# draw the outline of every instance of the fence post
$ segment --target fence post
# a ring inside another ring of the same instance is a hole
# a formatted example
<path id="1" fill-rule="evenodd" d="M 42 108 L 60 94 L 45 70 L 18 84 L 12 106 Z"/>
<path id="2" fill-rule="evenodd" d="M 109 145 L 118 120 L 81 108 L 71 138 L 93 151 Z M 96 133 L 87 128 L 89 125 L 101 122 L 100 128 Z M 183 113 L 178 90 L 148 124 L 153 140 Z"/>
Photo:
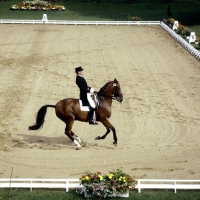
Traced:
<path id="1" fill-rule="evenodd" d="M 66 183 L 66 192 L 68 192 L 68 189 L 69 183 L 67 178 Z"/>
<path id="2" fill-rule="evenodd" d="M 138 180 L 137 184 L 139 194 L 141 191 L 140 184 L 140 180 Z"/>
<path id="3" fill-rule="evenodd" d="M 42 19 L 43 23 L 46 23 L 48 21 L 47 14 L 43 14 L 43 18 Z"/>
<path id="4" fill-rule="evenodd" d="M 177 30 L 178 28 L 178 21 L 175 21 L 172 28 L 173 30 Z"/>
<path id="5" fill-rule="evenodd" d="M 31 178 L 30 185 L 30 192 L 32 192 L 32 180 Z"/>
<path id="6" fill-rule="evenodd" d="M 191 32 L 189 38 L 189 43 L 194 42 L 195 42 L 196 39 L 195 32 Z"/>
<path id="7" fill-rule="evenodd" d="M 176 185 L 176 180 L 175 183 L 175 188 L 174 189 L 176 194 L 176 188 L 177 190 Z"/>

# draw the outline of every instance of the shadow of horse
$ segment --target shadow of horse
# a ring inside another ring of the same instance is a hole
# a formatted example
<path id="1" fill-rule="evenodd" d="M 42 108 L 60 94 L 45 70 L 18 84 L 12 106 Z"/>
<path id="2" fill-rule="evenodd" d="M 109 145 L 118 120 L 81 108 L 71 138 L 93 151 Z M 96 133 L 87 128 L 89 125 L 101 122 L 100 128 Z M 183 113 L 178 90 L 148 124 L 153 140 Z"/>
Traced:
<path id="1" fill-rule="evenodd" d="M 49 145 L 53 147 L 56 147 L 60 149 L 65 148 L 69 148 L 74 147 L 74 144 L 70 140 L 63 136 L 61 137 L 56 137 L 38 136 L 33 135 L 17 134 L 23 139 L 19 140 L 13 140 L 14 144 L 19 147 L 22 146 L 27 146 L 31 145 L 42 146 L 42 145 L 47 146 L 43 149 L 47 149 L 48 144 Z M 86 148 L 92 147 L 97 148 L 97 149 L 102 147 L 110 149 L 114 149 L 114 147 L 107 147 L 103 145 L 99 145 L 96 143 L 89 143 L 82 141 L 83 144 L 82 147 L 88 147 Z M 50 148 L 48 149 L 53 149 L 51 148 Z M 67 143 L 67 147 L 66 145 Z"/>
<path id="2" fill-rule="evenodd" d="M 20 141 L 26 144 L 36 144 L 40 143 L 45 144 L 50 144 L 55 145 L 53 144 L 60 145 L 65 145 L 67 144 L 73 146 L 73 144 L 70 140 L 63 136 L 59 137 L 53 137 L 41 136 L 31 135 L 19 134 L 17 135 L 21 137 L 24 139 L 20 140 Z"/>

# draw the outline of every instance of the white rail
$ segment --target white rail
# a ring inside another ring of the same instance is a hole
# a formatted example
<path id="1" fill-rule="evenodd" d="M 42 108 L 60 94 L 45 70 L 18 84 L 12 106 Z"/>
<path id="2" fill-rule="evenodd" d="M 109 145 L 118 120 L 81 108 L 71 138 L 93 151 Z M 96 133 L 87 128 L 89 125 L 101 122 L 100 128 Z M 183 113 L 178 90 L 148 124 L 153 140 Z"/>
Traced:
<path id="1" fill-rule="evenodd" d="M 141 191 L 141 189 L 173 189 L 175 192 L 176 194 L 177 190 L 177 189 L 181 189 L 190 190 L 190 189 L 195 190 L 200 190 L 200 180 L 173 180 L 155 179 L 137 179 L 138 182 L 137 183 L 136 189 L 138 189 L 139 194 Z"/>
<path id="2" fill-rule="evenodd" d="M 0 188 L 29 188 L 31 192 L 33 188 L 51 188 L 56 189 L 54 188 L 61 189 L 66 189 L 66 192 L 68 192 L 70 188 L 82 188 L 82 185 L 80 185 L 80 180 L 78 179 L 41 179 L 17 178 L 12 178 L 10 182 L 10 179 L 0 179 Z"/>
<path id="3" fill-rule="evenodd" d="M 196 49 L 190 44 L 180 36 L 178 34 L 177 35 L 175 31 L 168 27 L 165 23 L 161 22 L 161 24 L 160 24 L 163 29 L 164 29 L 174 38 L 185 48 L 193 55 L 199 60 L 200 60 L 200 51 L 199 51 Z"/>
<path id="4" fill-rule="evenodd" d="M 0 19 L 0 24 L 44 24 L 61 25 L 159 25 L 160 23 L 160 21 L 74 21 L 56 20 L 46 20 L 48 21 L 40 20 L 20 20 L 4 19 Z"/>
<path id="5" fill-rule="evenodd" d="M 77 188 L 81 189 L 83 187 L 80 183 L 80 179 L 35 179 L 23 178 L 25 179 L 19 178 L 12 178 L 11 181 L 7 178 L 8 179 L 0 179 L 0 188 L 29 188 L 31 192 L 33 188 L 42 188 L 65 189 L 67 193 L 68 192 L 70 188 Z M 183 189 L 188 190 L 192 189 L 193 190 L 200 190 L 200 180 L 175 180 L 155 179 L 137 179 L 137 183 L 136 188 L 140 194 L 142 189 L 173 189 L 176 193 L 178 189 Z"/>

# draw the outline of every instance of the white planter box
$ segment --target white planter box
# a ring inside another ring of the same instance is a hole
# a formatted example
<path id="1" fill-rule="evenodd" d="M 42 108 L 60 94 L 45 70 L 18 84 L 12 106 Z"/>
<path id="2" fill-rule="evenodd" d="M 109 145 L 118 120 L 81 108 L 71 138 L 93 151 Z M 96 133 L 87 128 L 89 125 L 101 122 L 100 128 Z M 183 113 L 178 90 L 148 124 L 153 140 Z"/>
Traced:
<path id="1" fill-rule="evenodd" d="M 84 192 L 84 198 L 87 199 L 95 199 L 95 196 L 92 194 L 90 194 L 85 191 Z M 116 194 L 112 197 L 125 197 L 125 198 L 129 197 L 129 191 L 127 191 L 127 192 L 123 194 L 121 193 Z M 108 198 L 110 198 L 109 196 Z"/>
<path id="2" fill-rule="evenodd" d="M 125 192 L 127 193 L 121 194 L 116 194 L 116 197 L 127 197 L 125 198 L 129 197 L 129 191 Z"/>
<path id="3" fill-rule="evenodd" d="M 93 198 L 94 200 L 95 196 L 92 194 L 90 194 L 85 191 L 84 192 L 84 198 L 89 199 Z"/>

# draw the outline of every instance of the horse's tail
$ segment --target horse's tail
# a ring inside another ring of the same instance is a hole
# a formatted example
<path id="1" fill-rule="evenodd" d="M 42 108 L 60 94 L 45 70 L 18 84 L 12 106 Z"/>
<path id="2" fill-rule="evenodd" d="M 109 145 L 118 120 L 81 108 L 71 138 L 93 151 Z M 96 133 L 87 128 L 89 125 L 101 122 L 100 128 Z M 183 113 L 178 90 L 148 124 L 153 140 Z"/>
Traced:
<path id="1" fill-rule="evenodd" d="M 29 130 L 37 130 L 41 128 L 42 128 L 44 121 L 44 120 L 48 106 L 49 107 L 55 108 L 55 105 L 45 105 L 41 107 L 38 112 L 36 118 L 36 123 L 34 125 L 30 126 L 29 125 Z"/>

